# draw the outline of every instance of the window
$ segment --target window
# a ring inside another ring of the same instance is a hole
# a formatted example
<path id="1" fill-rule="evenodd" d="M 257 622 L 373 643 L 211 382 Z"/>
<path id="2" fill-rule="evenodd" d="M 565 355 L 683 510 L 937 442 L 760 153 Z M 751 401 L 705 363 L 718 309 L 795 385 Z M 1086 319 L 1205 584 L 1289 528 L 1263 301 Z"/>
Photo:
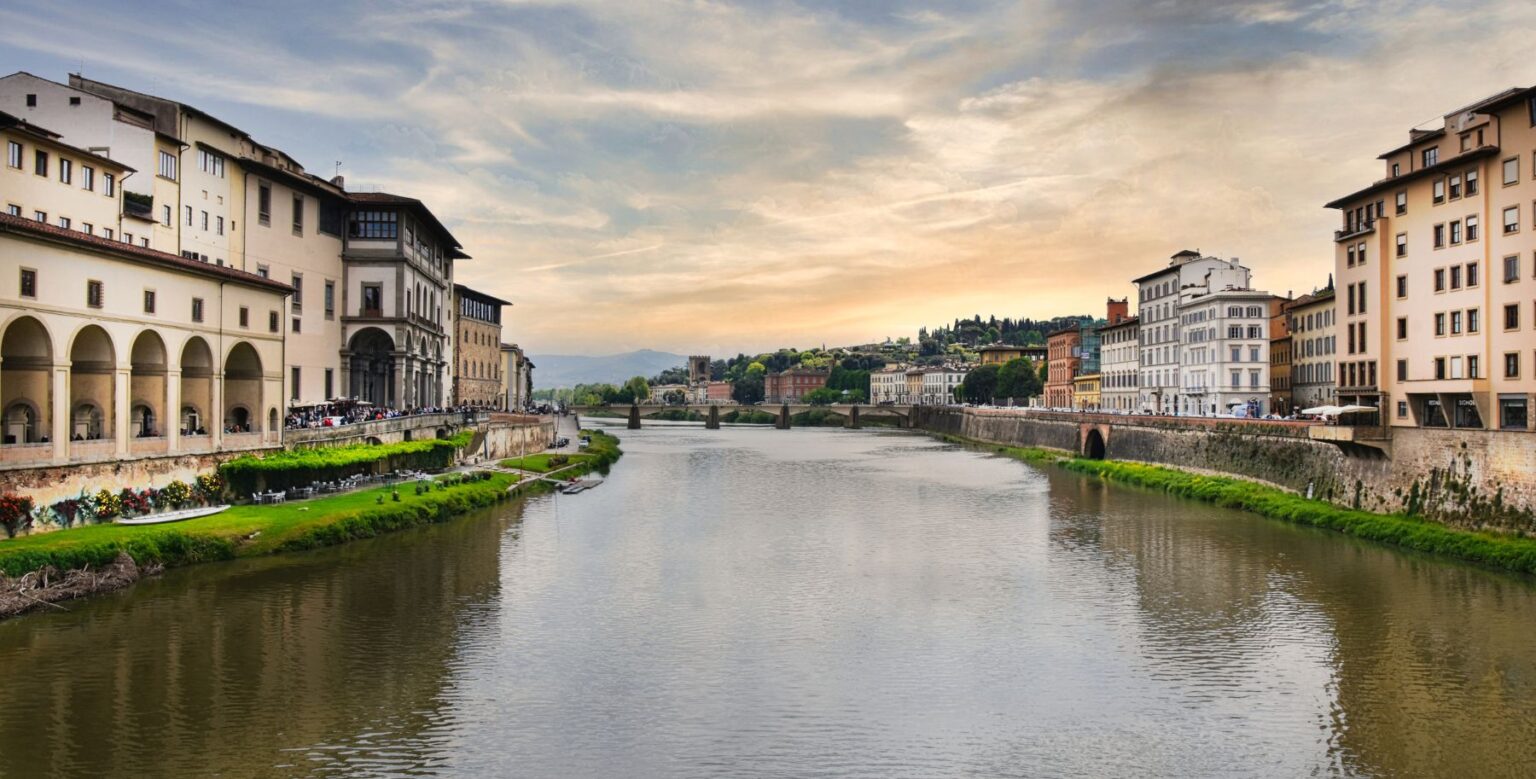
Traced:
<path id="1" fill-rule="evenodd" d="M 8 141 L 8 146 L 7 163 L 8 167 L 19 169 L 22 167 L 23 153 L 23 145 L 14 141 Z"/>
<path id="2" fill-rule="evenodd" d="M 295 234 L 302 234 L 304 225 L 304 201 L 303 196 L 293 196 L 293 210 L 292 229 Z"/>
<path id="3" fill-rule="evenodd" d="M 95 171 L 93 167 L 82 165 L 81 169 L 82 177 L 82 189 L 89 190 L 94 190 Z"/>
<path id="4" fill-rule="evenodd" d="M 224 235 L 224 217 L 218 216 L 216 219 L 216 235 Z"/>
<path id="5" fill-rule="evenodd" d="M 1503 209 L 1503 233 L 1508 234 L 1518 232 L 1519 228 L 1519 206 L 1511 206 Z"/>
<path id="6" fill-rule="evenodd" d="M 70 218 L 62 216 L 58 218 L 58 226 L 63 229 L 67 230 L 71 228 L 72 224 L 72 220 Z"/>
<path id="7" fill-rule="evenodd" d="M 1528 418 L 1527 399 L 1520 395 L 1499 397 L 1500 428 L 1507 430 L 1526 430 L 1528 425 Z"/>
<path id="8" fill-rule="evenodd" d="M 1347 267 L 1354 267 L 1356 263 L 1356 251 L 1354 246 L 1351 245 L 1346 248 L 1346 263 Z"/>
<path id="9" fill-rule="evenodd" d="M 1451 199 L 1458 199 L 1461 197 L 1462 185 L 1462 180 L 1460 175 L 1454 175 L 1449 178 L 1449 195 Z"/>
<path id="10" fill-rule="evenodd" d="M 392 240 L 398 237 L 397 213 L 390 211 L 360 211 L 351 213 L 348 232 L 349 237 L 359 239 L 387 239 Z"/>
<path id="11" fill-rule="evenodd" d="M 1480 355 L 1470 355 L 1466 357 L 1467 373 L 1467 378 L 1475 379 L 1480 378 Z"/>
<path id="12" fill-rule="evenodd" d="M 101 233 L 103 238 L 110 240 L 114 239 L 114 232 L 112 228 L 107 228 L 103 227 Z"/>
<path id="13" fill-rule="evenodd" d="M 1504 330 L 1515 330 L 1519 328 L 1519 323 L 1520 317 L 1518 304 L 1509 304 L 1504 306 Z"/>
<path id="14" fill-rule="evenodd" d="M 335 293 L 335 282 L 328 279 L 325 283 L 324 294 L 324 311 L 326 320 L 333 319 L 334 315 Z M 331 396 L 327 393 L 327 400 Z"/>
<path id="15" fill-rule="evenodd" d="M 1407 213 L 1407 195 L 1406 191 L 1400 191 L 1396 193 L 1395 197 L 1396 215 L 1403 215 Z"/>
<path id="16" fill-rule="evenodd" d="M 1480 332 L 1480 309 L 1470 309 L 1466 311 L 1467 321 L 1467 332 L 1474 334 Z"/>
<path id="17" fill-rule="evenodd" d="M 1468 170 L 1465 177 L 1466 196 L 1470 197 L 1478 194 L 1478 172 L 1475 170 Z"/>
<path id="18" fill-rule="evenodd" d="M 1443 357 L 1436 357 L 1434 361 L 1435 379 L 1442 380 L 1446 378 L 1446 359 Z"/>
<path id="19" fill-rule="evenodd" d="M 1462 224 L 1460 220 L 1455 220 L 1450 223 L 1450 244 L 1455 245 L 1462 243 Z"/>
<path id="20" fill-rule="evenodd" d="M 160 151 L 158 155 L 158 161 L 157 174 L 162 177 L 175 181 L 177 178 L 177 173 L 178 161 L 176 156 L 166 151 Z"/>
<path id="21" fill-rule="evenodd" d="M 1260 361 L 1260 349 L 1256 346 L 1250 346 L 1249 351 L 1249 358 L 1251 362 L 1256 362 Z"/>
<path id="22" fill-rule="evenodd" d="M 1520 259 L 1518 255 L 1511 255 L 1503 258 L 1503 280 L 1505 284 L 1517 282 L 1519 279 L 1519 269 Z"/>
<path id="23" fill-rule="evenodd" d="M 1407 255 L 1407 233 L 1400 233 L 1396 235 L 1396 257 L 1403 257 Z"/>
<path id="24" fill-rule="evenodd" d="M 1397 416 L 1400 418 L 1406 418 L 1408 415 L 1408 405 L 1406 401 L 1397 401 Z"/>
<path id="25" fill-rule="evenodd" d="M 1399 359 L 1396 363 L 1396 373 L 1397 381 L 1402 382 L 1407 381 L 1408 371 L 1408 367 L 1407 360 L 1403 359 Z"/>
<path id="26" fill-rule="evenodd" d="M 192 206 L 184 206 L 185 216 L 185 223 L 187 227 L 193 227 L 193 218 L 194 211 Z"/>
<path id="27" fill-rule="evenodd" d="M 203 172 L 220 178 L 224 178 L 224 172 L 225 160 L 221 155 L 201 148 L 198 152 L 198 159 L 199 169 Z"/>
<path id="28" fill-rule="evenodd" d="M 91 223 L 83 222 L 81 226 L 81 231 L 86 234 L 94 234 L 94 225 Z"/>
<path id="29" fill-rule="evenodd" d="M 291 274 L 291 285 L 294 290 L 292 298 L 293 309 L 296 311 L 302 310 L 302 289 L 303 279 L 302 274 L 296 273 Z"/>
<path id="30" fill-rule="evenodd" d="M 241 306 L 238 313 L 238 323 L 241 328 L 249 328 L 249 311 L 247 307 Z"/>
<path id="31" fill-rule="evenodd" d="M 363 284 L 361 289 L 362 293 L 362 316 L 369 317 L 382 317 L 382 286 L 378 284 Z"/>
<path id="32" fill-rule="evenodd" d="M 1445 245 L 1445 225 L 1438 224 L 1433 226 L 1433 244 L 1434 248 L 1443 248 Z"/>
<path id="33" fill-rule="evenodd" d="M 1356 256 L 1358 263 L 1363 264 L 1366 262 L 1366 248 L 1367 244 L 1364 242 L 1360 242 L 1357 246 Z"/>
<path id="34" fill-rule="evenodd" d="M 1399 298 L 1406 298 L 1408 293 L 1407 276 L 1405 275 L 1400 275 L 1396 277 L 1396 296 Z"/>
<path id="35" fill-rule="evenodd" d="M 1450 289 L 1455 290 L 1460 289 L 1462 285 L 1462 266 L 1452 266 L 1450 269 Z"/>
<path id="36" fill-rule="evenodd" d="M 1394 177 L 1401 175 L 1401 163 L 1393 163 L 1391 167 L 1392 175 Z"/>
<path id="37" fill-rule="evenodd" d="M 1230 348 L 1231 360 L 1233 362 L 1242 362 L 1241 347 L 1237 346 L 1233 346 Z"/>
<path id="38" fill-rule="evenodd" d="M 191 303 L 191 318 L 193 322 L 198 323 L 202 322 L 204 317 L 204 302 L 202 298 L 193 297 Z"/>
<path id="39" fill-rule="evenodd" d="M 1507 378 L 1518 378 L 1519 374 L 1519 363 L 1520 361 L 1518 352 L 1509 352 L 1504 355 L 1504 376 Z"/>
<path id="40" fill-rule="evenodd" d="M 297 333 L 301 332 L 301 317 L 293 317 L 291 322 L 292 332 Z"/>
<path id="41" fill-rule="evenodd" d="M 1445 202 L 1445 183 L 1444 179 L 1436 179 L 1432 184 L 1433 203 L 1437 205 Z"/>
<path id="42" fill-rule="evenodd" d="M 144 313 L 153 315 L 156 311 L 156 300 L 155 291 L 147 288 L 144 292 Z"/>
<path id="43" fill-rule="evenodd" d="M 333 389 L 333 369 L 328 368 L 324 370 L 324 398 L 328 400 L 334 396 Z"/>
<path id="44" fill-rule="evenodd" d="M 115 187 L 116 179 L 114 174 L 107 173 L 103 175 L 103 183 L 102 194 L 109 197 L 116 197 Z"/>
<path id="45" fill-rule="evenodd" d="M 41 211 L 34 211 L 34 220 L 41 223 L 45 223 L 48 221 L 48 217 L 47 212 Z"/>
<path id="46" fill-rule="evenodd" d="M 49 167 L 49 156 L 47 152 L 40 150 L 35 150 L 34 155 L 34 171 L 37 176 L 47 176 Z"/>
<path id="47" fill-rule="evenodd" d="M 104 292 L 103 283 L 98 280 L 88 280 L 87 285 L 87 297 L 86 302 L 88 307 L 95 308 L 101 308 L 103 305 Z"/>
<path id="48" fill-rule="evenodd" d="M 270 278 L 270 273 L 269 266 L 262 264 L 258 264 L 256 274 L 263 278 Z"/>
<path id="49" fill-rule="evenodd" d="M 1446 317 L 1445 313 L 1441 312 L 1434 315 L 1434 334 L 1437 336 L 1442 336 L 1446 334 Z"/>
<path id="50" fill-rule="evenodd" d="M 200 226 L 203 231 L 207 231 L 209 228 L 209 213 L 206 211 L 200 211 Z"/>
<path id="51" fill-rule="evenodd" d="M 270 185 L 261 182 L 258 186 L 258 223 L 262 225 L 270 225 L 271 201 L 271 190 Z"/>
<path id="52" fill-rule="evenodd" d="M 172 225 L 172 209 L 170 205 L 162 205 L 162 222 L 164 226 L 168 227 Z"/>
<path id="53" fill-rule="evenodd" d="M 280 324 L 279 312 L 275 310 L 270 310 L 268 322 L 269 332 L 276 333 L 280 331 Z"/>
<path id="54" fill-rule="evenodd" d="M 1408 322 L 1406 317 L 1398 317 L 1396 320 L 1396 336 L 1398 340 L 1403 340 L 1407 338 L 1408 328 Z"/>
<path id="55" fill-rule="evenodd" d="M 291 388 L 291 400 L 297 402 L 300 398 L 301 370 L 300 366 L 291 366 L 291 378 L 290 382 Z"/>
<path id="56" fill-rule="evenodd" d="M 1504 160 L 1502 165 L 1503 185 L 1512 185 L 1518 183 L 1519 177 L 1519 157 L 1511 157 Z"/>
<path id="57" fill-rule="evenodd" d="M 1458 335 L 1462 333 L 1463 315 L 1462 311 L 1452 311 L 1450 314 L 1450 333 L 1453 335 Z"/>
<path id="58" fill-rule="evenodd" d="M 1476 241 L 1479 236 L 1479 218 L 1474 215 L 1470 215 L 1465 219 L 1466 231 L 1466 241 Z"/>
<path id="59" fill-rule="evenodd" d="M 1435 269 L 1433 274 L 1434 280 L 1434 290 L 1437 292 L 1441 292 L 1445 290 L 1445 269 Z"/>
<path id="60" fill-rule="evenodd" d="M 1230 371 L 1231 385 L 1234 388 L 1241 387 L 1241 372 L 1237 370 Z"/>
<path id="61" fill-rule="evenodd" d="M 1438 163 L 1438 148 L 1434 147 L 1422 150 L 1422 167 L 1429 167 Z"/>
<path id="62" fill-rule="evenodd" d="M 22 206 L 15 204 L 7 204 L 6 208 L 6 212 L 9 216 L 18 217 L 22 217 Z"/>
<path id="63" fill-rule="evenodd" d="M 21 268 L 20 273 L 19 288 L 21 297 L 32 298 L 36 298 L 37 280 L 36 269 Z"/>
<path id="64" fill-rule="evenodd" d="M 34 93 L 27 93 L 25 101 L 27 107 L 37 107 L 37 95 Z"/>

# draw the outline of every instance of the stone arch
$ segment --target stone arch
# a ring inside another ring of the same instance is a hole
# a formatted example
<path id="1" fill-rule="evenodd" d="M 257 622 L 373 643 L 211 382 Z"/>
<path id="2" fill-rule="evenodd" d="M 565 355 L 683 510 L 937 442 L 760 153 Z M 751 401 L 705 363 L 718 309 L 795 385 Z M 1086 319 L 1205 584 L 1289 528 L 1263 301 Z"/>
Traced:
<path id="1" fill-rule="evenodd" d="M 91 324 L 83 327 L 75 333 L 69 349 L 70 365 L 70 415 L 69 434 L 72 440 L 89 440 L 112 439 L 115 428 L 116 369 L 116 350 L 109 334 L 100 325 Z"/>
<path id="2" fill-rule="evenodd" d="M 182 348 L 179 363 L 181 371 L 180 382 L 180 406 L 177 419 L 182 435 L 189 436 L 206 435 L 212 410 L 212 383 L 214 364 L 211 349 L 203 338 L 194 335 L 186 341 Z"/>
<path id="3" fill-rule="evenodd" d="M 396 381 L 395 341 L 388 333 L 378 327 L 365 327 L 354 333 L 348 343 L 347 354 L 350 382 L 349 392 L 352 397 L 382 406 L 394 406 L 397 400 L 393 395 Z"/>
<path id="4" fill-rule="evenodd" d="M 256 432 L 255 427 L 260 420 L 259 411 L 264 405 L 263 390 L 263 370 L 260 358 L 253 346 L 246 341 L 239 341 L 232 346 L 224 362 L 224 381 L 223 385 L 224 403 L 224 422 L 227 432 L 236 434 Z"/>
<path id="5" fill-rule="evenodd" d="M 278 410 L 274 407 L 269 407 L 267 417 L 267 425 L 266 429 L 268 432 L 277 430 L 279 425 Z"/>
<path id="6" fill-rule="evenodd" d="M 383 444 L 380 438 L 374 436 L 370 436 L 365 439 L 365 444 L 372 446 L 379 446 Z"/>
<path id="7" fill-rule="evenodd" d="M 130 349 L 130 437 L 161 436 L 165 434 L 167 394 L 167 352 L 164 341 L 156 331 L 147 328 L 135 338 Z"/>
<path id="8" fill-rule="evenodd" d="M 435 437 L 438 439 L 447 439 L 449 436 L 449 432 L 448 428 L 444 427 L 436 428 Z"/>
<path id="9" fill-rule="evenodd" d="M 51 370 L 53 363 L 53 345 L 51 335 L 41 321 L 32 316 L 19 316 L 7 323 L 0 337 L 0 444 L 40 443 L 51 439 L 50 431 L 53 417 Z"/>
<path id="10" fill-rule="evenodd" d="M 1105 458 L 1107 449 L 1105 436 L 1096 426 L 1086 432 L 1082 449 L 1082 455 L 1088 459 L 1101 460 Z"/>

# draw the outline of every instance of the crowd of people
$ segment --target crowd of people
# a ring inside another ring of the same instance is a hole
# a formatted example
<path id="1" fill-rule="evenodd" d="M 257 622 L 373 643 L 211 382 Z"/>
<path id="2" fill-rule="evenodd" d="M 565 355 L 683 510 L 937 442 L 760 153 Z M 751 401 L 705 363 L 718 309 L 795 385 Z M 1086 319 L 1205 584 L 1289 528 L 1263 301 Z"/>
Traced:
<path id="1" fill-rule="evenodd" d="M 403 409 L 396 409 L 346 401 L 340 401 L 290 409 L 285 421 L 285 429 L 303 429 L 336 426 L 428 414 L 479 412 L 494 410 L 485 407 L 469 405 L 449 406 L 420 406 Z"/>

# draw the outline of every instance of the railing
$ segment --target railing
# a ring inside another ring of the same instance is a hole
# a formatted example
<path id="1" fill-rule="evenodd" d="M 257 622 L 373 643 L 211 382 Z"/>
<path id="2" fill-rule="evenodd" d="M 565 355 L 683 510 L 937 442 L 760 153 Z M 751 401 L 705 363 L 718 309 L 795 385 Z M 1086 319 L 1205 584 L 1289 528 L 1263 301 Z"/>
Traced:
<path id="1" fill-rule="evenodd" d="M 10 444 L 0 445 L 0 462 L 8 464 L 18 464 L 38 462 L 46 462 L 52 458 L 54 443 L 27 443 L 25 444 Z"/>
<path id="2" fill-rule="evenodd" d="M 193 453 L 204 452 L 212 450 L 212 439 L 210 435 L 183 435 L 179 438 L 178 447 L 179 451 Z"/>
<path id="3" fill-rule="evenodd" d="M 1360 223 L 1347 225 L 1342 229 L 1335 231 L 1335 241 L 1341 241 L 1369 233 L 1375 231 L 1375 219 L 1370 219 Z"/>
<path id="4" fill-rule="evenodd" d="M 89 459 L 102 459 L 112 457 L 116 451 L 115 439 L 95 439 L 83 441 L 71 441 L 69 445 L 69 455 L 71 461 Z"/>
<path id="5" fill-rule="evenodd" d="M 161 436 L 131 438 L 129 445 L 129 453 L 135 455 L 159 455 L 168 453 L 168 438 Z"/>

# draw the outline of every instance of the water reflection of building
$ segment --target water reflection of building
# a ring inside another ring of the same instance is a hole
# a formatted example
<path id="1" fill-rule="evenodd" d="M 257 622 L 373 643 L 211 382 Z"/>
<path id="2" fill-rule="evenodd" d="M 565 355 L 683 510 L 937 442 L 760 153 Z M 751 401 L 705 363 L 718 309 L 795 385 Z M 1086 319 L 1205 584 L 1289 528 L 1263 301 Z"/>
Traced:
<path id="1" fill-rule="evenodd" d="M 365 761 L 372 772 L 419 766 L 449 748 L 433 741 L 429 731 L 443 718 L 444 694 L 470 613 L 498 593 L 503 522 L 470 519 L 311 556 L 255 560 L 174 572 L 161 580 L 143 583 L 125 597 L 81 601 L 67 614 L 38 615 L 0 635 L 0 689 L 26 706 L 0 706 L 0 776 L 307 775 L 318 762 Z"/>

